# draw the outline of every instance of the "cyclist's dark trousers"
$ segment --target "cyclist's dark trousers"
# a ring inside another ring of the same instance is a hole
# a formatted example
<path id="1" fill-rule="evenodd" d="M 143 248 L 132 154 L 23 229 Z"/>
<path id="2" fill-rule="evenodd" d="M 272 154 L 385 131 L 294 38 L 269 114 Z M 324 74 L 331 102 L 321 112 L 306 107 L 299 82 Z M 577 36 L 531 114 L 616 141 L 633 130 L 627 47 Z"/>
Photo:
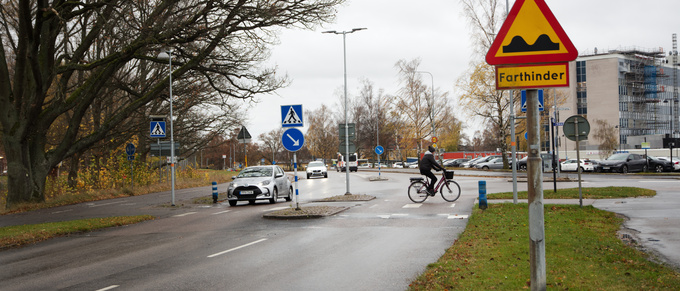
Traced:
<path id="1" fill-rule="evenodd" d="M 436 183 L 438 179 L 437 178 L 432 172 L 431 170 L 421 170 L 420 172 L 421 174 L 426 176 L 430 179 L 430 183 L 428 187 L 429 190 L 433 190 Z"/>

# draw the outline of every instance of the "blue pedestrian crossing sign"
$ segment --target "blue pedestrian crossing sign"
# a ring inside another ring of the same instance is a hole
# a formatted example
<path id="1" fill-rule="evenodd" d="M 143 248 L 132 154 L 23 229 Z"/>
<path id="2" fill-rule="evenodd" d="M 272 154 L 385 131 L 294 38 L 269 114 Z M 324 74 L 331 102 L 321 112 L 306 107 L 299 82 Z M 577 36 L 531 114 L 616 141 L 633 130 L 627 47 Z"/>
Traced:
<path id="1" fill-rule="evenodd" d="M 302 105 L 281 105 L 281 121 L 282 127 L 303 127 L 303 117 Z"/>
<path id="2" fill-rule="evenodd" d="M 166 126 L 165 121 L 151 121 L 150 126 L 150 137 L 153 138 L 165 138 L 166 136 Z"/>
<path id="3" fill-rule="evenodd" d="M 301 131 L 296 128 L 290 128 L 283 132 L 282 139 L 282 143 L 285 149 L 292 152 L 298 151 L 304 144 L 304 136 Z"/>
<path id="4" fill-rule="evenodd" d="M 527 97 L 526 96 L 526 90 L 522 90 L 521 93 L 521 111 L 523 112 L 527 112 L 527 108 L 526 101 Z M 544 111 L 544 94 L 542 89 L 539 89 L 538 91 L 539 107 L 539 111 Z"/>

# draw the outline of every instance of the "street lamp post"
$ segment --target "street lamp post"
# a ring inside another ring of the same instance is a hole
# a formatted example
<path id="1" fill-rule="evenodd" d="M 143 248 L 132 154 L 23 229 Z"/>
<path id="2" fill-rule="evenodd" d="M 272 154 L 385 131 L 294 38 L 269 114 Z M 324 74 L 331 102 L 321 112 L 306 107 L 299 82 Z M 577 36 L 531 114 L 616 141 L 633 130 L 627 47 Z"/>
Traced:
<path id="1" fill-rule="evenodd" d="M 164 60 L 168 60 L 169 64 L 169 89 L 170 111 L 170 136 L 171 158 L 171 186 L 172 206 L 175 206 L 175 152 L 173 130 L 173 107 L 172 84 L 172 50 L 171 50 L 161 52 L 158 56 L 159 59 Z"/>
<path id="2" fill-rule="evenodd" d="M 351 195 L 350 188 L 349 167 L 348 163 L 350 155 L 349 152 L 349 141 L 348 126 L 347 109 L 348 105 L 347 94 L 347 77 L 346 54 L 346 35 L 360 30 L 364 30 L 367 28 L 354 28 L 349 31 L 325 31 L 321 33 L 325 33 L 342 34 L 343 38 L 343 54 L 344 76 L 344 100 L 345 106 L 344 110 L 345 128 L 345 156 L 344 160 L 345 164 L 346 180 L 346 191 L 345 195 Z"/>

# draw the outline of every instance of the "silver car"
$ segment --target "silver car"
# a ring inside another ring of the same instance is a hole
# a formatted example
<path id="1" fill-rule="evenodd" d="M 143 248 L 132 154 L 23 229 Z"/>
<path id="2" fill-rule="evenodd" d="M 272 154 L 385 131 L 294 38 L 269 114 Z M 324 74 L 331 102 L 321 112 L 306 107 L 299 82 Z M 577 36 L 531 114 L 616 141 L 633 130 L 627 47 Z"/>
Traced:
<path id="1" fill-rule="evenodd" d="M 233 181 L 229 184 L 228 193 L 228 197 L 229 205 L 236 206 L 238 201 L 247 201 L 251 204 L 255 204 L 255 200 L 269 200 L 270 203 L 276 203 L 281 196 L 285 196 L 286 201 L 292 201 L 293 189 L 290 181 L 282 169 L 279 166 L 271 165 L 269 166 L 258 166 L 248 167 L 244 169 L 236 176 L 232 177 Z"/>
<path id="2" fill-rule="evenodd" d="M 476 164 L 475 165 L 476 168 L 479 169 L 487 170 L 492 169 L 503 169 L 503 159 L 498 157 L 490 160 L 489 161 Z"/>

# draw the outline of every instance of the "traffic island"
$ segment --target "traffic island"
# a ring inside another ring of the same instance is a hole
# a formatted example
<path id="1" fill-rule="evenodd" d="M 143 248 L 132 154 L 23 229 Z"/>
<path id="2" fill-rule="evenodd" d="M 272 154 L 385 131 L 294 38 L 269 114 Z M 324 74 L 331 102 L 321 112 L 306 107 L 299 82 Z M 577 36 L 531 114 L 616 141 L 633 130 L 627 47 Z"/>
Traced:
<path id="1" fill-rule="evenodd" d="M 352 194 L 348 195 L 338 195 L 318 200 L 315 201 L 318 202 L 339 202 L 358 201 L 369 201 L 375 199 L 375 197 L 370 195 L 362 194 Z"/>
<path id="2" fill-rule="evenodd" d="M 299 219 L 320 218 L 328 216 L 334 215 L 348 209 L 350 207 L 329 206 L 307 206 L 305 207 L 301 207 L 298 211 L 293 207 L 288 208 L 271 212 L 263 215 L 264 218 L 275 219 Z"/>

